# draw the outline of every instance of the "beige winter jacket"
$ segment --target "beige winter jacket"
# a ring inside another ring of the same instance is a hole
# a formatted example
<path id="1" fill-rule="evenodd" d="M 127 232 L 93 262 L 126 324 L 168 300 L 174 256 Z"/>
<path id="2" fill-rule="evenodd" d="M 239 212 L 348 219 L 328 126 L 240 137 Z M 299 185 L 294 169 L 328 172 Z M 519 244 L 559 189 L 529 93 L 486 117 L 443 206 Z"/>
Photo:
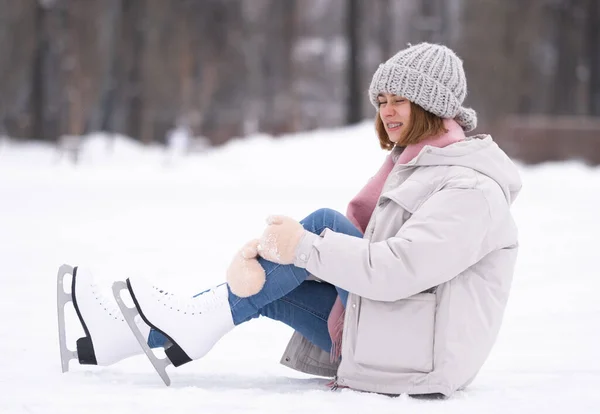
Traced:
<path id="1" fill-rule="evenodd" d="M 338 384 L 360 390 L 389 394 L 422 394 L 439 393 L 449 395 L 471 382 L 487 358 L 498 334 L 508 297 L 518 250 L 517 230 L 509 209 L 521 187 L 517 168 L 489 136 L 480 135 L 443 148 L 426 146 L 410 163 L 396 165 L 388 177 L 363 239 L 325 230 L 321 235 L 307 234 L 296 251 L 295 265 L 303 267 L 318 278 L 352 292 L 347 302 L 342 349 L 342 361 L 338 366 L 329 362 L 329 354 L 317 348 L 296 332 L 289 344 L 282 359 L 284 365 L 307 373 L 338 377 Z"/>

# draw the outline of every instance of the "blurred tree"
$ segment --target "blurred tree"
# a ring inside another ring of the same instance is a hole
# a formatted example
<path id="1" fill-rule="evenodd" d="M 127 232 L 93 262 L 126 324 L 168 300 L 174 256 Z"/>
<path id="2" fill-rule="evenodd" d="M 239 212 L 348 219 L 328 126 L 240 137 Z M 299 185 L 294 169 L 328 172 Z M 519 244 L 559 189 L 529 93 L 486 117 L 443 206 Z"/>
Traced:
<path id="1" fill-rule="evenodd" d="M 481 128 L 500 122 L 509 114 L 600 114 L 600 3 L 596 0 L 351 0 L 169 0 L 0 0 L 0 134 L 4 132 L 16 137 L 56 140 L 64 135 L 81 134 L 96 130 L 120 132 L 145 142 L 163 142 L 168 132 L 178 125 L 190 129 L 194 135 L 206 135 L 213 144 L 222 144 L 231 138 L 260 131 L 275 134 L 341 125 L 372 117 L 374 110 L 366 98 L 367 86 L 376 67 L 410 42 L 429 41 L 448 44 L 462 56 L 470 83 L 467 104 L 479 110 Z"/>
<path id="2" fill-rule="evenodd" d="M 549 26 L 552 33 L 553 42 L 556 46 L 557 56 L 556 60 L 557 62 L 553 92 L 551 112 L 555 114 L 571 114 L 576 106 L 576 89 L 574 83 L 577 73 L 580 38 L 580 31 L 576 29 L 580 23 L 575 8 L 579 7 L 580 0 L 562 0 L 560 1 L 554 1 L 549 3 L 549 9 L 550 21 L 554 23 Z"/>
<path id="3" fill-rule="evenodd" d="M 587 20 L 586 29 L 587 56 L 589 61 L 588 65 L 589 81 L 589 115 L 600 116 L 600 3 L 596 0 L 588 0 L 586 14 Z"/>
<path id="4" fill-rule="evenodd" d="M 361 106 L 360 103 L 363 96 L 361 92 L 362 88 L 360 82 L 360 69 L 361 51 L 359 39 L 360 35 L 361 18 L 361 13 L 359 0 L 347 0 L 346 25 L 346 33 L 348 41 L 347 76 L 347 97 L 346 101 L 347 105 L 347 112 L 346 123 L 351 124 L 356 123 L 362 120 Z"/>
<path id="5" fill-rule="evenodd" d="M 113 115 L 116 96 L 116 87 L 117 49 L 119 45 L 119 30 L 122 24 L 123 7 L 122 0 L 107 0 L 107 4 L 100 18 L 100 26 L 98 30 L 98 35 L 100 64 L 99 77 L 98 81 L 100 85 L 98 94 L 90 109 L 90 117 L 88 125 L 88 129 L 93 131 L 104 130 L 111 130 L 111 119 Z"/>

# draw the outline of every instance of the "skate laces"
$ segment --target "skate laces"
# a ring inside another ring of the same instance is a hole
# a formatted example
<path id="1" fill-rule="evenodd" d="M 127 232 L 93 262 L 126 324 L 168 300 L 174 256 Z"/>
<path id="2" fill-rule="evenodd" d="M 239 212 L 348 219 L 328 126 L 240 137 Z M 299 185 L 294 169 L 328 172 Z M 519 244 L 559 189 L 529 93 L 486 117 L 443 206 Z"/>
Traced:
<path id="1" fill-rule="evenodd" d="M 91 291 L 97 302 L 108 314 L 110 316 L 116 320 L 120 319 L 123 323 L 125 321 L 119 308 L 115 301 L 101 291 L 98 285 L 90 283 Z"/>
<path id="2" fill-rule="evenodd" d="M 216 308 L 222 301 L 218 295 L 217 296 L 216 288 L 209 289 L 191 297 L 187 297 L 171 293 L 165 290 L 155 286 L 152 287 L 155 289 L 155 294 L 158 298 L 158 302 L 162 303 L 164 307 L 174 311 L 180 312 L 184 314 L 194 316 L 209 312 Z"/>

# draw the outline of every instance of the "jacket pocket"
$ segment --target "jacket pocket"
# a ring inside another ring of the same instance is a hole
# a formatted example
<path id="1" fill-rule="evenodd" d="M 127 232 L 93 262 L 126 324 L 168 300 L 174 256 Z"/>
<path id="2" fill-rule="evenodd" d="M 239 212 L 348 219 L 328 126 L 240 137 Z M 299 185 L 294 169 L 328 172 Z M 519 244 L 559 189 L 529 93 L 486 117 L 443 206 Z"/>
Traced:
<path id="1" fill-rule="evenodd" d="M 409 179 L 398 187 L 382 194 L 382 197 L 393 201 L 401 207 L 407 212 L 413 215 L 427 199 L 431 196 L 432 192 L 431 186 L 422 184 L 420 182 Z"/>
<path id="2" fill-rule="evenodd" d="M 362 299 L 358 323 L 355 351 L 355 359 L 358 364 L 384 371 L 389 371 L 406 373 L 419 372 L 427 373 L 433 371 L 433 351 L 436 302 L 434 293 L 422 293 L 394 302 L 381 302 Z"/>

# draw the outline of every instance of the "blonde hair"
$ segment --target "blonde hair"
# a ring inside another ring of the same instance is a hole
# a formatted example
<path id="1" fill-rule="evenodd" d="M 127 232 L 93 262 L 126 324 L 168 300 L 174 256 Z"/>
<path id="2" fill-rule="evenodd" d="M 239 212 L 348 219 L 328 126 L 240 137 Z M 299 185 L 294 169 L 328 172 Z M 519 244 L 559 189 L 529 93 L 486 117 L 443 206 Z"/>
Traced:
<path id="1" fill-rule="evenodd" d="M 381 148 L 385 150 L 391 150 L 397 145 L 403 147 L 420 142 L 424 139 L 447 132 L 443 123 L 443 119 L 432 113 L 427 111 L 418 105 L 410 101 L 411 109 L 409 124 L 406 130 L 404 130 L 398 143 L 395 143 L 390 140 L 385 128 L 379 112 L 377 114 L 375 121 L 375 125 Z"/>

